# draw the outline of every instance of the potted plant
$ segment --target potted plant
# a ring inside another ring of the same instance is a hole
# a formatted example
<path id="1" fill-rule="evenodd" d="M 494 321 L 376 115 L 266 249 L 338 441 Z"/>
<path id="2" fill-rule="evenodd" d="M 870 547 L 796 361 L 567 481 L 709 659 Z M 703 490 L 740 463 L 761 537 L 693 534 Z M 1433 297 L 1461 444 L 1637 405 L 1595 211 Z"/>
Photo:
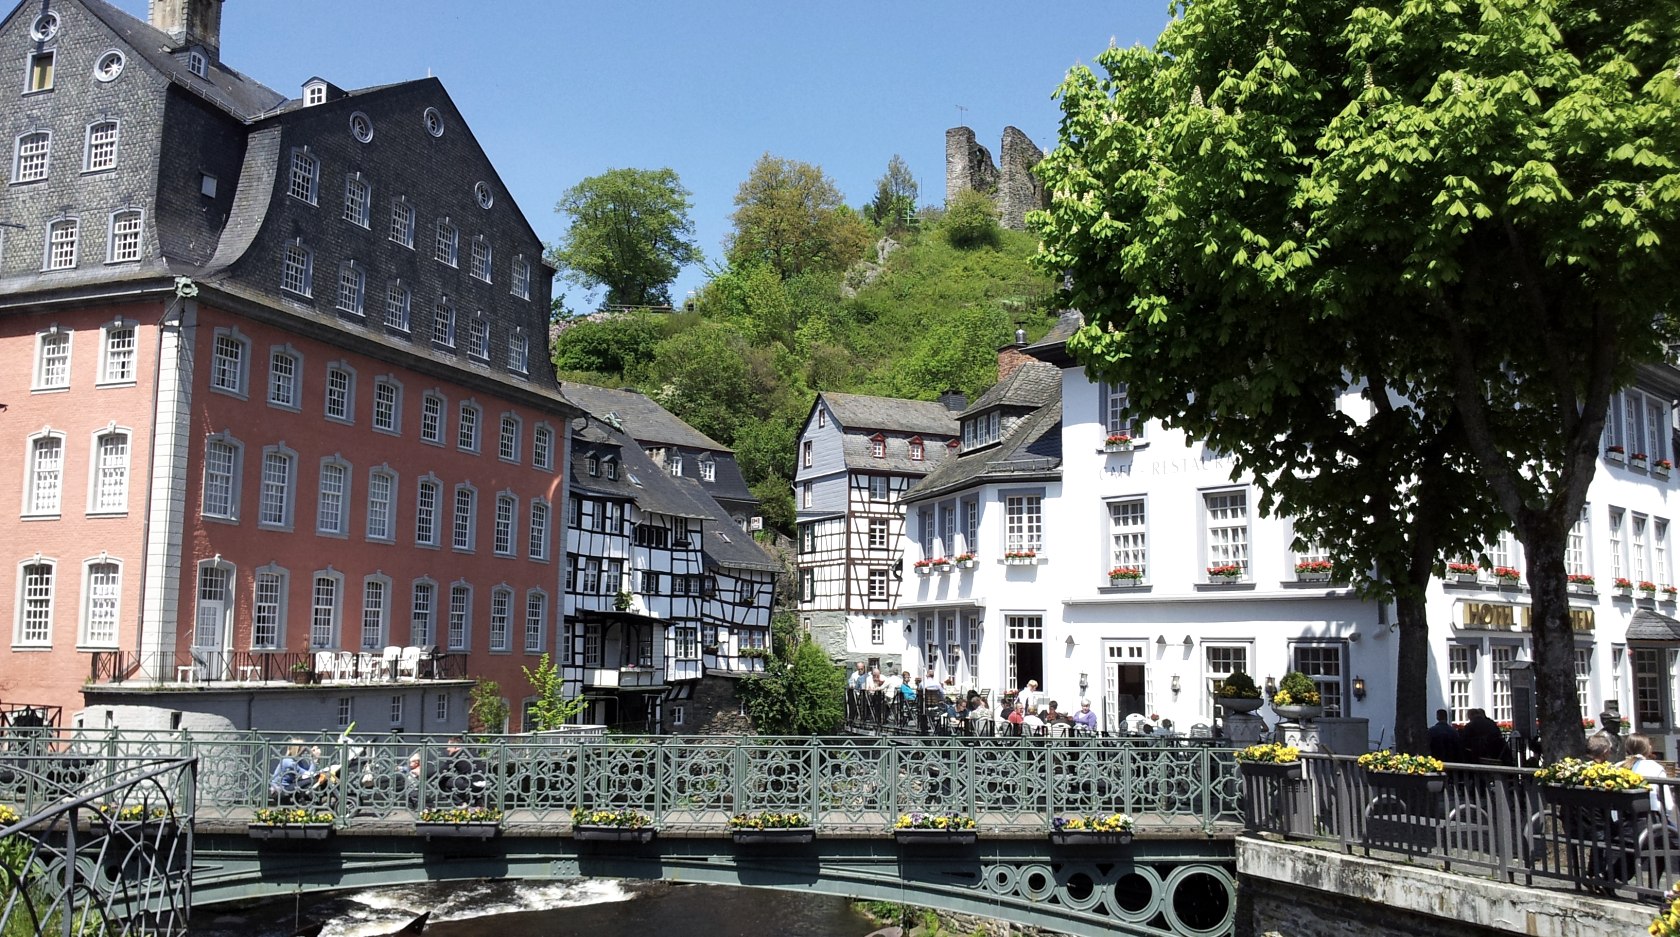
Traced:
<path id="1" fill-rule="evenodd" d="M 1579 593 L 1592 594 L 1595 590 L 1595 577 L 1590 574 L 1569 574 L 1567 578 L 1570 590 Z"/>
<path id="2" fill-rule="evenodd" d="M 1107 452 L 1118 452 L 1133 449 L 1133 441 L 1128 433 L 1116 433 L 1106 436 L 1103 449 Z"/>
<path id="3" fill-rule="evenodd" d="M 1234 756 L 1244 777 L 1301 777 L 1303 765 L 1298 747 L 1275 743 L 1261 743 L 1237 750 Z"/>
<path id="4" fill-rule="evenodd" d="M 290 671 L 292 682 L 297 685 L 308 685 L 314 681 L 314 674 L 310 665 L 307 661 L 301 660 L 293 663 L 290 667 Z"/>
<path id="5" fill-rule="evenodd" d="M 1649 458 L 1647 453 L 1641 452 L 1635 452 L 1630 457 L 1630 466 L 1637 470 L 1647 470 L 1649 463 Z"/>
<path id="6" fill-rule="evenodd" d="M 964 845 L 973 843 L 977 840 L 976 823 L 972 818 L 955 814 L 939 814 L 916 812 L 901 815 L 894 825 L 893 834 L 898 843 Z"/>
<path id="7" fill-rule="evenodd" d="M 615 610 L 621 612 L 626 612 L 630 610 L 633 603 L 633 597 L 631 593 L 627 591 L 621 590 L 616 595 L 614 601 Z"/>
<path id="8" fill-rule="evenodd" d="M 1450 562 L 1448 566 L 1448 572 L 1460 583 L 1471 583 L 1476 582 L 1479 576 L 1479 568 L 1476 564 L 1460 562 Z"/>
<path id="9" fill-rule="evenodd" d="M 1278 689 L 1271 699 L 1274 712 L 1281 718 L 1298 720 L 1315 718 L 1322 714 L 1322 698 L 1316 684 L 1306 675 L 1299 671 L 1291 671 L 1280 681 Z"/>
<path id="10" fill-rule="evenodd" d="M 1006 565 L 1033 565 L 1037 563 L 1037 554 L 1035 549 L 1029 548 L 1007 550 L 1004 554 L 1004 561 Z"/>
<path id="11" fill-rule="evenodd" d="M 1654 476 L 1663 479 L 1669 478 L 1673 469 L 1673 463 L 1670 459 L 1664 458 L 1660 458 L 1651 463 L 1651 471 Z"/>
<path id="12" fill-rule="evenodd" d="M 252 822 L 246 827 L 250 838 L 258 840 L 324 840 L 334 832 L 335 815 L 330 811 L 294 807 L 290 808 L 264 808 L 257 809 Z"/>
<path id="13" fill-rule="evenodd" d="M 701 645 L 703 652 L 713 654 L 717 653 L 719 649 L 719 644 L 716 642 L 710 642 Z"/>
<path id="14" fill-rule="evenodd" d="M 1653 598 L 1657 590 L 1656 584 L 1651 581 L 1640 581 L 1637 587 L 1644 597 L 1649 598 Z"/>
<path id="15" fill-rule="evenodd" d="M 1513 586 L 1519 583 L 1521 576 L 1520 571 L 1512 567 L 1504 566 L 1496 566 L 1493 571 L 1494 579 L 1502 586 Z"/>
<path id="16" fill-rule="evenodd" d="M 1327 581 L 1331 578 L 1332 562 L 1325 560 L 1305 560 L 1295 563 L 1295 570 L 1297 581 Z"/>
<path id="17" fill-rule="evenodd" d="M 920 576 L 929 576 L 932 572 L 932 560 L 928 558 L 924 558 L 914 562 L 913 567 L 916 574 Z"/>
<path id="18" fill-rule="evenodd" d="M 1262 692 L 1251 677 L 1243 671 L 1236 671 L 1213 686 L 1214 703 L 1233 713 L 1251 713 L 1263 705 Z"/>
<path id="19" fill-rule="evenodd" d="M 1134 824 L 1133 819 L 1125 813 L 1115 813 L 1104 816 L 1085 817 L 1081 816 L 1053 816 L 1050 836 L 1052 843 L 1059 845 L 1125 845 L 1130 843 Z"/>
<path id="20" fill-rule="evenodd" d="M 657 833 L 650 817 L 632 809 L 585 810 L 579 807 L 571 810 L 573 839 L 581 841 L 596 841 L 642 843 L 650 842 Z"/>
<path id="21" fill-rule="evenodd" d="M 1122 566 L 1111 569 L 1108 574 L 1111 586 L 1134 587 L 1140 584 L 1143 577 L 1143 571 L 1135 567 Z"/>
<path id="22" fill-rule="evenodd" d="M 815 831 L 808 816 L 795 812 L 784 813 L 767 811 L 754 814 L 741 813 L 730 818 L 729 827 L 733 841 L 739 844 L 800 844 L 809 843 L 814 839 Z"/>
<path id="23" fill-rule="evenodd" d="M 500 835 L 503 816 L 502 811 L 491 808 L 467 807 L 431 808 L 421 811 L 416 823 L 416 834 L 429 838 L 450 838 L 489 839 Z"/>
<path id="24" fill-rule="evenodd" d="M 1612 463 L 1620 465 L 1625 463 L 1625 450 L 1623 446 L 1618 444 L 1608 446 L 1605 451 L 1606 460 Z"/>
<path id="25" fill-rule="evenodd" d="M 1613 588 L 1618 596 L 1627 597 L 1631 596 L 1633 589 L 1633 585 L 1631 581 L 1624 577 L 1617 577 L 1613 583 Z"/>
<path id="26" fill-rule="evenodd" d="M 941 574 L 948 573 L 952 567 L 952 563 L 950 559 L 943 556 L 934 558 L 931 562 L 933 572 Z"/>
<path id="27" fill-rule="evenodd" d="M 1627 815 L 1641 811 L 1648 803 L 1648 781 L 1635 771 L 1610 762 L 1599 762 L 1567 757 L 1550 763 L 1535 772 L 1534 779 L 1540 786 L 1542 796 L 1547 802 L 1569 809 L 1618 810 Z"/>
<path id="28" fill-rule="evenodd" d="M 1678 594 L 1680 594 L 1680 589 L 1673 585 L 1663 585 L 1661 588 L 1663 602 L 1675 602 Z"/>
<path id="29" fill-rule="evenodd" d="M 977 565 L 977 560 L 976 555 L 972 552 L 965 552 L 957 555 L 954 559 L 955 564 L 958 568 L 965 569 L 974 569 Z"/>
<path id="30" fill-rule="evenodd" d="M 1444 788 L 1445 770 L 1443 762 L 1430 756 L 1406 754 L 1385 749 L 1359 756 L 1358 764 L 1365 771 L 1367 783 L 1378 792 L 1396 797 L 1414 813 L 1423 808 L 1428 795 L 1440 792 Z"/>
<path id="31" fill-rule="evenodd" d="M 1206 571 L 1210 582 L 1220 583 L 1227 582 L 1234 582 L 1240 579 L 1244 572 L 1244 568 L 1237 564 L 1220 564 L 1213 566 L 1207 567 Z"/>

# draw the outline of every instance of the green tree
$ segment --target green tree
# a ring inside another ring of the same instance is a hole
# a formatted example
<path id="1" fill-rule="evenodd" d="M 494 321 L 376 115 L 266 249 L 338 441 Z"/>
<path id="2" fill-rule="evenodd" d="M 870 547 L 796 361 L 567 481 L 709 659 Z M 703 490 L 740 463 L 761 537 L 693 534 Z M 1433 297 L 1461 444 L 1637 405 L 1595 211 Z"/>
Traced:
<path id="1" fill-rule="evenodd" d="M 898 154 L 891 157 L 884 175 L 877 181 L 876 195 L 865 211 L 865 218 L 890 234 L 910 229 L 918 224 L 916 201 L 919 193 L 919 187 L 907 164 Z"/>
<path id="2" fill-rule="evenodd" d="M 822 735 L 837 731 L 844 719 L 844 674 L 815 641 L 799 641 L 794 646 L 790 659 L 784 659 L 785 651 L 766 659 L 764 674 L 743 679 L 737 690 L 759 733 L 774 735 Z"/>
<path id="3" fill-rule="evenodd" d="M 738 424 L 767 416 L 767 405 L 775 395 L 777 378 L 767 352 L 751 345 L 739 330 L 722 323 L 703 322 L 660 343 L 652 362 L 635 372 L 636 381 L 654 399 L 700 431 L 728 445 L 733 442 Z"/>
<path id="4" fill-rule="evenodd" d="M 731 266 L 749 266 L 755 263 L 765 263 L 784 280 L 805 272 L 842 271 L 860 257 L 869 241 L 868 231 L 854 211 L 847 207 L 833 181 L 816 165 L 775 157 L 765 153 L 755 164 L 735 196 L 734 229 L 726 249 Z"/>
<path id="5" fill-rule="evenodd" d="M 567 232 L 549 252 L 549 259 L 568 281 L 588 289 L 606 286 L 608 303 L 630 305 L 670 305 L 669 286 L 684 264 L 698 263 L 703 257 L 693 240 L 689 195 L 672 169 L 664 168 L 655 170 L 615 169 L 585 179 L 565 192 L 555 210 L 571 219 Z"/>
<path id="6" fill-rule="evenodd" d="M 557 334 L 553 342 L 553 359 L 559 371 L 621 375 L 653 360 L 658 345 L 666 336 L 666 315 L 638 309 L 614 314 L 569 321 Z"/>
<path id="7" fill-rule="evenodd" d="M 535 698 L 530 711 L 534 725 L 523 726 L 524 731 L 541 731 L 559 728 L 583 711 L 587 703 L 583 697 L 567 698 L 563 692 L 563 681 L 556 667 L 546 652 L 541 657 L 535 670 L 522 666 L 521 669 L 534 692 Z"/>
<path id="8" fill-rule="evenodd" d="M 1680 193 L 1675 2 L 1592 4 L 1554 0 L 1499 0 L 1473 5 L 1416 1 L 1376 8 L 1339 0 L 1281 5 L 1211 0 L 1182 6 L 1154 49 L 1107 50 L 1097 58 L 1107 77 L 1076 68 L 1064 84 L 1061 144 L 1040 167 L 1054 202 L 1035 222 L 1045 240 L 1045 267 L 1072 274 L 1068 300 L 1092 319 L 1070 345 L 1103 378 L 1128 382 L 1138 415 L 1163 419 L 1235 457 L 1275 506 L 1351 547 L 1339 565 L 1371 559 L 1395 594 L 1413 594 L 1423 564 L 1436 567 L 1472 534 L 1511 525 L 1526 547 L 1544 747 L 1550 755 L 1582 751 L 1562 551 L 1593 474 L 1609 394 L 1643 362 L 1657 362 L 1668 334 Z M 1427 678 L 1417 654 L 1426 624 L 1403 622 L 1400 686 Z M 1361 391 L 1375 411 L 1366 430 L 1334 404 L 1343 389 Z M 1356 511 L 1341 485 L 1357 485 L 1374 500 Z M 1411 721 L 1413 704 L 1400 699 L 1397 715 Z M 1489 522 L 1488 497 L 1504 516 Z"/>
<path id="9" fill-rule="evenodd" d="M 510 712 L 508 703 L 501 694 L 500 686 L 496 681 L 479 679 L 469 692 L 469 730 L 476 733 L 501 733 L 506 731 Z"/>
<path id="10" fill-rule="evenodd" d="M 952 246 L 966 250 L 997 246 L 1000 240 L 1001 227 L 998 221 L 998 213 L 994 201 L 983 193 L 970 189 L 960 191 L 951 201 L 940 225 L 941 231 Z"/>

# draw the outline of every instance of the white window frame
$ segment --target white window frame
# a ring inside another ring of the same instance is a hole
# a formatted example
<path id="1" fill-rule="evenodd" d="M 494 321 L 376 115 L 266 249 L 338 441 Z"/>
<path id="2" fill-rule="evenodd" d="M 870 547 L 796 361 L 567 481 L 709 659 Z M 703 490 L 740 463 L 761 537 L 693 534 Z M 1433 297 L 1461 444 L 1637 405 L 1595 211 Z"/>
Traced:
<path id="1" fill-rule="evenodd" d="M 68 456 L 67 440 L 63 432 L 46 429 L 29 436 L 27 443 L 22 517 L 58 517 L 63 509 L 64 486 Z M 44 458 L 48 450 L 52 451 L 52 459 Z"/>
<path id="2" fill-rule="evenodd" d="M 517 464 L 521 461 L 522 446 L 521 439 L 522 421 L 517 414 L 505 411 L 499 422 L 498 458 L 502 461 Z"/>
<path id="3" fill-rule="evenodd" d="M 539 422 L 533 429 L 532 467 L 541 470 L 552 470 L 554 463 L 554 435 L 553 428 L 544 422 Z"/>
<path id="4" fill-rule="evenodd" d="M 73 269 L 77 266 L 79 251 L 79 218 L 67 217 L 53 220 L 48 225 L 42 269 L 46 271 Z"/>
<path id="5" fill-rule="evenodd" d="M 312 278 L 313 252 L 301 242 L 301 238 L 287 243 L 284 249 L 280 283 L 280 290 L 307 298 L 312 297 Z"/>
<path id="6" fill-rule="evenodd" d="M 451 547 L 455 552 L 471 553 L 476 551 L 476 517 L 477 489 L 469 484 L 461 484 L 454 487 L 450 504 L 451 536 Z"/>
<path id="7" fill-rule="evenodd" d="M 1143 575 L 1142 582 L 1149 582 L 1149 568 L 1148 501 L 1142 495 L 1114 499 L 1107 502 L 1110 546 L 1108 569 L 1101 571 L 1105 579 L 1109 569 L 1131 567 L 1140 570 Z"/>
<path id="8" fill-rule="evenodd" d="M 261 472 L 259 480 L 259 509 L 256 522 L 260 528 L 290 531 L 294 529 L 298 454 L 285 446 L 284 442 L 264 448 Z M 270 470 L 276 466 L 279 470 L 278 475 Z"/>
<path id="9" fill-rule="evenodd" d="M 416 510 L 414 532 L 416 546 L 436 549 L 439 545 L 440 525 L 440 513 L 444 508 L 441 501 L 443 487 L 439 477 L 428 473 L 416 481 Z M 431 503 L 429 509 L 426 504 L 429 491 Z"/>
<path id="10" fill-rule="evenodd" d="M 482 235 L 478 235 L 473 238 L 471 246 L 471 256 L 470 275 L 474 278 L 486 283 L 492 283 L 492 271 L 493 251 L 487 239 Z"/>
<path id="11" fill-rule="evenodd" d="M 391 578 L 375 573 L 363 579 L 361 625 L 358 637 L 359 648 L 363 651 L 378 651 L 389 643 L 390 630 L 389 626 L 393 592 Z"/>
<path id="12" fill-rule="evenodd" d="M 134 263 L 143 259 L 143 245 L 144 219 L 142 209 L 123 209 L 111 213 L 108 217 L 108 242 L 106 264 Z"/>
<path id="13" fill-rule="evenodd" d="M 92 434 L 90 449 L 91 460 L 88 489 L 87 514 L 114 516 L 127 513 L 130 484 L 133 474 L 133 434 L 131 429 L 112 423 Z M 114 454 L 107 452 L 106 441 L 120 438 L 122 442 L 120 465 L 107 463 L 109 458 L 115 464 Z M 115 480 L 107 487 L 108 477 Z"/>
<path id="14" fill-rule="evenodd" d="M 369 230 L 371 223 L 372 188 L 359 171 L 346 175 L 343 220 Z"/>
<path id="15" fill-rule="evenodd" d="M 316 571 L 311 575 L 310 586 L 309 648 L 313 650 L 337 649 L 341 647 L 342 619 L 344 600 L 344 575 L 329 565 L 326 569 Z M 322 587 L 323 583 L 330 584 L 331 594 L 327 596 Z"/>
<path id="16" fill-rule="evenodd" d="M 434 259 L 453 268 L 458 268 L 459 246 L 459 230 L 447 217 L 440 219 L 437 223 Z"/>
<path id="17" fill-rule="evenodd" d="M 437 582 L 429 577 L 420 577 L 411 583 L 410 645 L 429 649 L 435 645 L 439 590 Z"/>
<path id="18" fill-rule="evenodd" d="M 1251 575 L 1249 550 L 1252 536 L 1252 516 L 1249 511 L 1250 498 L 1246 488 L 1227 488 L 1201 491 L 1201 506 L 1204 567 L 1209 568 L 1224 565 L 1238 565 L 1244 570 L 1238 579 L 1247 580 Z M 1235 511 L 1240 511 L 1240 522 L 1237 522 Z"/>
<path id="19" fill-rule="evenodd" d="M 414 238 L 416 227 L 416 209 L 405 197 L 399 196 L 392 203 L 391 225 L 388 234 L 388 239 L 410 250 L 414 250 Z"/>
<path id="20" fill-rule="evenodd" d="M 293 150 L 288 174 L 287 195 L 312 206 L 317 204 L 320 171 L 320 160 L 308 151 L 306 147 Z"/>
<path id="21" fill-rule="evenodd" d="M 317 535 L 342 538 L 348 536 L 349 513 L 353 495 L 352 475 L 353 467 L 337 453 L 320 459 L 318 475 L 317 504 L 315 531 Z M 335 480 L 339 489 L 335 491 L 330 487 Z"/>
<path id="22" fill-rule="evenodd" d="M 131 386 L 137 382 L 138 352 L 138 332 L 137 323 L 122 318 L 101 327 L 99 375 L 97 386 Z"/>
<path id="23" fill-rule="evenodd" d="M 32 391 L 47 391 L 66 390 L 71 386 L 73 358 L 73 333 L 56 325 L 35 334 L 34 374 L 31 387 Z"/>
<path id="24" fill-rule="evenodd" d="M 355 260 L 347 260 L 340 264 L 336 304 L 339 310 L 358 317 L 365 317 L 366 273 Z"/>
<path id="25" fill-rule="evenodd" d="M 468 321 L 469 332 L 468 339 L 468 356 L 479 360 L 488 361 L 490 357 L 490 329 L 489 322 L 480 310 L 474 314 Z"/>
<path id="26" fill-rule="evenodd" d="M 51 132 L 47 130 L 31 130 L 15 137 L 13 167 L 11 175 L 12 184 L 16 185 L 48 180 L 50 174 Z"/>
<path id="27" fill-rule="evenodd" d="M 456 448 L 462 451 L 476 453 L 480 451 L 482 432 L 482 420 L 483 410 L 474 401 L 462 401 L 458 408 Z"/>
<path id="28" fill-rule="evenodd" d="M 206 437 L 205 448 L 203 480 L 201 495 L 201 516 L 237 523 L 239 515 L 244 444 L 224 430 Z M 227 509 L 223 511 L 213 510 L 210 502 L 212 465 L 210 455 L 212 446 L 228 448 L 231 463 L 229 477 L 227 481 Z"/>
<path id="29" fill-rule="evenodd" d="M 213 334 L 209 389 L 215 392 L 228 394 L 244 400 L 248 396 L 251 342 L 236 329 L 217 328 Z"/>
<path id="30" fill-rule="evenodd" d="M 84 133 L 84 153 L 82 173 L 106 172 L 115 169 L 118 161 L 121 133 L 121 125 L 119 120 L 112 118 L 102 118 L 87 124 Z M 108 136 L 104 132 L 104 128 L 111 128 Z"/>
<path id="31" fill-rule="evenodd" d="M 394 376 L 384 375 L 374 379 L 372 414 L 370 420 L 373 431 L 395 435 L 400 435 L 402 414 L 402 384 Z"/>
<path id="32" fill-rule="evenodd" d="M 447 296 L 441 296 L 435 306 L 431 342 L 443 347 L 453 349 L 456 342 L 456 316 L 454 306 Z"/>
<path id="33" fill-rule="evenodd" d="M 422 394 L 422 406 L 419 437 L 422 442 L 440 446 L 444 445 L 444 420 L 447 410 L 447 399 L 435 391 L 428 391 Z"/>
<path id="34" fill-rule="evenodd" d="M 516 540 L 514 532 L 519 514 L 517 496 L 505 490 L 497 495 L 493 523 L 493 554 L 498 556 L 513 557 L 517 555 Z"/>
<path id="35" fill-rule="evenodd" d="M 18 563 L 16 581 L 16 599 L 13 643 L 15 647 L 41 647 L 48 648 L 52 647 L 56 610 L 56 589 L 58 582 L 58 560 L 37 554 Z M 44 594 L 32 593 L 34 586 L 30 581 L 31 570 L 38 567 L 45 570 Z"/>
<path id="36" fill-rule="evenodd" d="M 521 299 L 530 300 L 530 288 L 531 274 L 529 262 L 522 256 L 517 256 L 512 259 L 510 274 L 511 285 L 510 290 L 511 294 Z"/>
<path id="37" fill-rule="evenodd" d="M 45 49 L 29 55 L 26 75 L 25 94 L 32 94 L 53 91 L 56 73 L 56 49 Z M 37 63 L 44 63 L 44 68 L 40 67 Z"/>
<path id="38" fill-rule="evenodd" d="M 488 649 L 492 652 L 503 653 L 511 651 L 511 615 L 515 596 L 513 590 L 504 583 L 492 588 L 488 631 Z"/>
<path id="39" fill-rule="evenodd" d="M 545 648 L 546 623 L 548 612 L 548 596 L 545 590 L 533 588 L 526 591 L 525 611 L 524 648 L 525 653 L 541 653 Z"/>
<path id="40" fill-rule="evenodd" d="M 103 554 L 84 560 L 82 566 L 82 582 L 77 643 L 78 648 L 117 648 L 121 637 L 122 583 L 123 562 L 119 559 Z M 102 628 L 108 626 L 109 634 L 95 634 L 96 619 Z M 96 584 L 95 576 L 111 576 L 111 581 Z"/>
<path id="41" fill-rule="evenodd" d="M 528 374 L 529 362 L 529 338 L 521 332 L 516 332 L 508 337 L 508 357 L 507 366 L 510 371 L 521 374 Z"/>
<path id="42" fill-rule="evenodd" d="M 532 561 L 543 562 L 548 561 L 548 538 L 551 530 L 552 514 L 552 507 L 544 498 L 536 497 L 531 500 L 528 522 L 528 539 L 527 558 Z"/>
<path id="43" fill-rule="evenodd" d="M 453 651 L 464 651 L 470 649 L 473 587 L 465 581 L 457 581 L 450 584 L 445 637 L 447 649 Z"/>
<path id="44" fill-rule="evenodd" d="M 372 542 L 394 543 L 399 489 L 397 473 L 387 464 L 382 464 L 369 471 L 365 528 L 365 537 Z M 379 497 L 383 486 L 383 498 Z"/>
<path id="45" fill-rule="evenodd" d="M 387 290 L 384 323 L 387 327 L 406 334 L 411 331 L 412 293 L 399 279 L 389 282 Z"/>
<path id="46" fill-rule="evenodd" d="M 290 344 L 270 347 L 267 388 L 267 401 L 270 406 L 299 413 L 302 388 L 302 357 Z"/>
<path id="47" fill-rule="evenodd" d="M 350 424 L 354 423 L 357 372 L 346 362 L 341 360 L 330 363 L 327 367 L 324 385 L 324 416 L 327 420 L 338 423 Z M 336 378 L 341 378 L 342 389 L 334 387 Z"/>
<path id="48" fill-rule="evenodd" d="M 1043 492 L 1002 492 L 1005 510 L 1005 552 L 1019 552 L 1030 551 L 1040 554 L 1044 553 L 1044 531 Z"/>
<path id="49" fill-rule="evenodd" d="M 1129 388 L 1124 384 L 1111 384 L 1104 382 L 1099 387 L 1099 399 L 1102 407 L 1100 415 L 1105 435 L 1124 434 L 1136 442 L 1144 438 L 1144 423 L 1133 415 L 1129 403 Z"/>

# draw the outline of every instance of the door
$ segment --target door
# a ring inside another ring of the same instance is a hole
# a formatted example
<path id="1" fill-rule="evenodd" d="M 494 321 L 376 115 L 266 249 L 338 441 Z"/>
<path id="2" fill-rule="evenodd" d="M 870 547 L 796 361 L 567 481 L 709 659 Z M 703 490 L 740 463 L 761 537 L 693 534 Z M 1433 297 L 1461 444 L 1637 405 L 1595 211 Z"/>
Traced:
<path id="1" fill-rule="evenodd" d="M 228 612 L 231 606 L 230 587 L 231 571 L 224 567 L 206 565 L 200 567 L 198 596 L 191 653 L 199 677 L 207 680 L 226 679 L 223 645 L 226 638 Z"/>
<path id="2" fill-rule="evenodd" d="M 1103 715 L 1105 732 L 1114 733 L 1124 732 L 1128 715 L 1139 714 L 1147 717 L 1151 715 L 1151 700 L 1148 693 L 1146 642 L 1142 641 L 1105 642 L 1104 707 Z"/>

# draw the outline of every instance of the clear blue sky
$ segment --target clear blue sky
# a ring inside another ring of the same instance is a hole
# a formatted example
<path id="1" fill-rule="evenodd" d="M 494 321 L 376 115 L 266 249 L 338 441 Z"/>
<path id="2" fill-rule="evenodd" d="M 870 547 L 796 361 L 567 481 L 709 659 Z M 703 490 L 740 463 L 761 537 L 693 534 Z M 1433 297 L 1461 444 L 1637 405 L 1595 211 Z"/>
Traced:
<path id="1" fill-rule="evenodd" d="M 226 0 L 221 49 L 227 64 L 293 98 L 314 74 L 351 89 L 433 75 L 441 79 L 538 234 L 548 243 L 562 235 L 566 223 L 552 208 L 566 188 L 612 167 L 673 168 L 691 193 L 697 240 L 709 261 L 720 264 L 734 193 L 762 153 L 820 164 L 854 207 L 867 201 L 893 153 L 908 160 L 925 204 L 943 203 L 944 131 L 965 122 L 996 158 L 1004 126 L 1016 125 L 1047 152 L 1055 143 L 1059 112 L 1051 95 L 1071 65 L 1092 60 L 1109 42 L 1150 44 L 1166 23 L 1167 0 L 1037 0 L 1008 4 L 978 0 L 824 0 L 820 2 L 473 0 Z M 701 285 L 705 276 L 695 268 L 685 270 L 672 291 L 676 299 Z M 593 307 L 578 289 L 562 283 L 572 309 Z M 144 20 L 147 0 L 114 0 L 123 9 Z"/>

